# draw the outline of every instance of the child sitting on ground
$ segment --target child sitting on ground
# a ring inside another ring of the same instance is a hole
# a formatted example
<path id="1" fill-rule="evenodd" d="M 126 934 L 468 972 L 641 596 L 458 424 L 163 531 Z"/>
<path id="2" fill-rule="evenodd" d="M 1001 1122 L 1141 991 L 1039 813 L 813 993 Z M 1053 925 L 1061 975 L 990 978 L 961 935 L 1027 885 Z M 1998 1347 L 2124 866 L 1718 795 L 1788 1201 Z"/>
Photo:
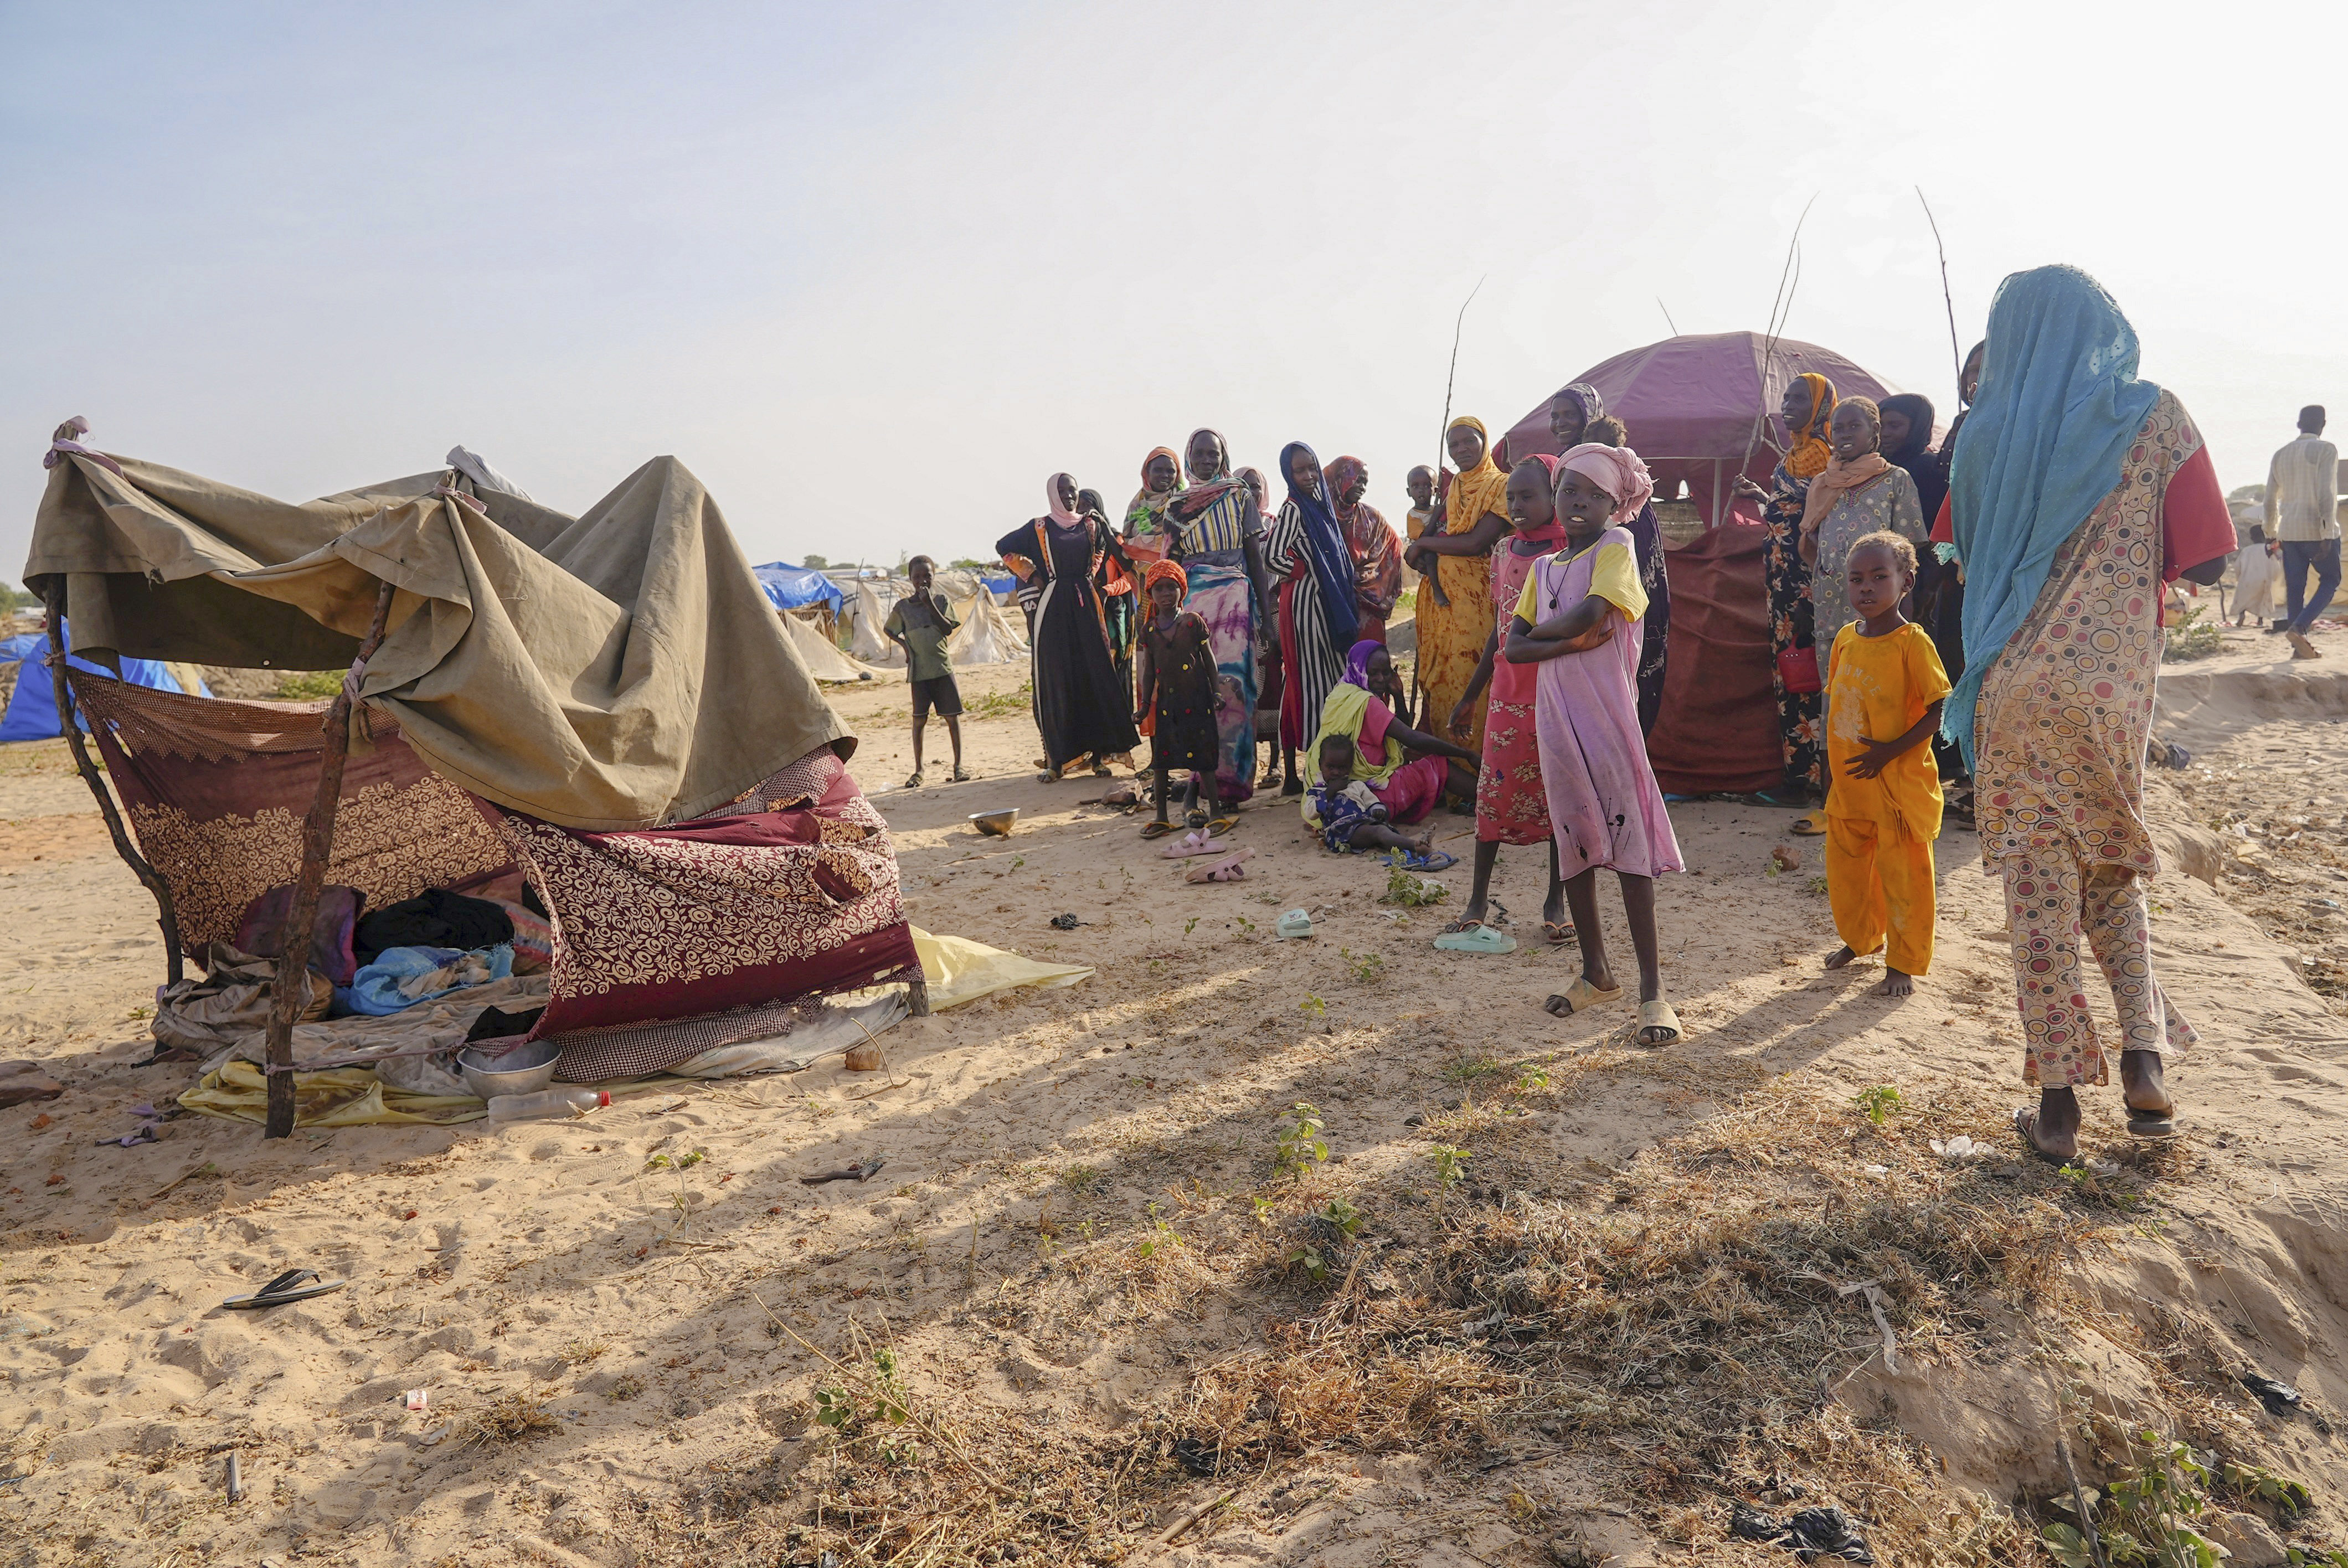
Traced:
<path id="1" fill-rule="evenodd" d="M 1858 619 L 1842 628 L 1830 648 L 1827 678 L 1828 757 L 1834 782 L 1826 808 L 1825 870 L 1836 929 L 1845 943 L 1825 964 L 1832 971 L 1879 948 L 1885 952 L 1886 978 L 1870 994 L 1885 997 L 1908 996 L 1931 962 L 1935 922 L 1935 876 L 1932 844 L 1941 825 L 1942 794 L 1928 740 L 1937 730 L 1951 685 L 1930 635 L 1905 619 L 1899 608 L 1917 575 L 1914 546 L 1900 534 L 1878 530 L 1852 542 L 1845 567 L 1849 602 Z"/>
<path id="2" fill-rule="evenodd" d="M 1432 851 L 1433 829 L 1429 826 L 1416 838 L 1389 825 L 1389 810 L 1367 783 L 1353 777 L 1357 753 L 1352 739 L 1341 733 L 1324 736 L 1317 755 L 1320 777 L 1311 790 L 1312 809 L 1320 821 L 1320 834 L 1325 848 L 1343 854 L 1374 847 L 1397 849 L 1425 856 Z"/>
<path id="3" fill-rule="evenodd" d="M 913 771 L 903 786 L 910 789 L 923 785 L 923 744 L 926 723 L 932 707 L 945 724 L 953 749 L 953 781 L 966 782 L 970 776 L 963 769 L 959 719 L 964 710 L 944 644 L 959 624 L 942 594 L 932 592 L 933 563 L 928 556 L 915 556 L 906 563 L 912 593 L 895 603 L 883 628 L 884 634 L 904 651 L 911 698 Z"/>

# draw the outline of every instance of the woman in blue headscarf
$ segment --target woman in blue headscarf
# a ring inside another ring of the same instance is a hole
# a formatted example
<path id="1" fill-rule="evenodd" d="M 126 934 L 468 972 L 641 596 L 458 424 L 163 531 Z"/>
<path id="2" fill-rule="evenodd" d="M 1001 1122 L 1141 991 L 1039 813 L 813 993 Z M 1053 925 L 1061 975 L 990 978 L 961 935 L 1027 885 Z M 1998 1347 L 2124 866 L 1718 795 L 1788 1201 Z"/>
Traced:
<path id="1" fill-rule="evenodd" d="M 2062 1161 L 2076 1156 L 2081 1119 L 2076 1086 L 2108 1083 L 2108 1065 L 2086 1008 L 2078 943 L 2083 932 L 2112 989 L 2122 1033 L 2120 1062 L 2129 1132 L 2149 1137 L 2174 1132 L 2174 1106 L 2162 1078 L 2162 1050 L 2194 1038 L 2152 979 L 2144 886 L 2157 863 L 2141 808 L 2142 774 L 2162 640 L 2159 616 L 2168 581 L 2214 582 L 2236 540 L 2201 436 L 2173 395 L 2136 376 L 2139 345 L 2132 328 L 2099 283 L 2074 267 L 2047 266 L 2007 277 L 1992 305 L 1981 385 L 1951 473 L 1952 535 L 1968 586 L 1962 623 L 1968 665 L 1944 706 L 1944 730 L 1972 766 L 1982 856 L 2007 889 L 2025 1046 L 2024 1080 L 2040 1085 L 2039 1107 L 2015 1112 L 2016 1128 L 2035 1153 Z"/>
<path id="2" fill-rule="evenodd" d="M 1285 753 L 1313 740 L 1319 731 L 1323 703 L 1343 675 L 1345 651 L 1357 640 L 1353 562 L 1315 453 L 1300 441 L 1283 447 L 1279 464 L 1287 487 L 1287 498 L 1265 536 L 1264 566 L 1277 587 L 1276 603 L 1282 659 L 1281 741 Z M 1292 761 L 1282 794 L 1300 794 L 1303 787 Z"/>

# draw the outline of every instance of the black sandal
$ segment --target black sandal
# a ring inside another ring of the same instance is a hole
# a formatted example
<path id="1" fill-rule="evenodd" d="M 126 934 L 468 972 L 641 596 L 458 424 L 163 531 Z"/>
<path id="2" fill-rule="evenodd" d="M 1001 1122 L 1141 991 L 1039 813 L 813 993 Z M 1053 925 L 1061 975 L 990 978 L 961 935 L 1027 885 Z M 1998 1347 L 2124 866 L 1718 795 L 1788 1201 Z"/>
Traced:
<path id="1" fill-rule="evenodd" d="M 224 1308 L 240 1310 L 263 1308 L 294 1303 L 341 1290 L 347 1282 L 343 1280 L 323 1281 L 314 1269 L 294 1269 L 283 1273 L 270 1281 L 258 1291 L 247 1296 L 232 1297 L 221 1303 Z"/>

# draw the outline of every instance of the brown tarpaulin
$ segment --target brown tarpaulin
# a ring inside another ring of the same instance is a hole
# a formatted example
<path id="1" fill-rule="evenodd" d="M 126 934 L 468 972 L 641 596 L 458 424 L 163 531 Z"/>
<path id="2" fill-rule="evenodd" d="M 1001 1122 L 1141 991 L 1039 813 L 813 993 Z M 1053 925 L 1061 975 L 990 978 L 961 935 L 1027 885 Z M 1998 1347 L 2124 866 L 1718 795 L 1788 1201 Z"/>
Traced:
<path id="1" fill-rule="evenodd" d="M 1782 784 L 1784 771 L 1774 692 L 1772 651 L 1762 565 L 1766 529 L 1757 525 L 1732 523 L 1708 531 L 1668 556 L 1673 608 L 1664 693 L 1660 715 L 1647 744 L 1660 788 L 1671 794 L 1746 793 Z"/>
<path id="2" fill-rule="evenodd" d="M 712 498 L 674 457 L 654 458 L 576 520 L 514 496 L 485 491 L 478 509 L 441 490 L 442 474 L 412 477 L 295 506 L 134 458 L 117 458 L 121 474 L 86 456 L 68 455 L 50 472 L 24 579 L 64 578 L 77 652 L 295 670 L 348 666 L 373 610 L 378 579 L 396 585 L 389 634 L 368 667 L 362 697 L 396 720 L 407 744 L 460 789 L 551 823 L 588 830 L 638 829 L 704 815 L 824 744 L 846 756 L 854 744 L 788 640 Z"/>

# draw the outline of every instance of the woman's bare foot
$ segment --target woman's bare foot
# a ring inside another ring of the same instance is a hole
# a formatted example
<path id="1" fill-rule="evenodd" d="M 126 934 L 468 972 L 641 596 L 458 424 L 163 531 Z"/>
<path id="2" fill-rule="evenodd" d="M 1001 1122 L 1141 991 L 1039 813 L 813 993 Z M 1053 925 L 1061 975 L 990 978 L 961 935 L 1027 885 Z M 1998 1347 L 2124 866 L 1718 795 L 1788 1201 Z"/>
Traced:
<path id="1" fill-rule="evenodd" d="M 1913 993 L 1913 977 L 1887 966 L 1885 979 L 1868 993 L 1872 996 L 1888 998 L 1905 997 Z"/>
<path id="2" fill-rule="evenodd" d="M 1824 967 L 1828 972 L 1849 967 L 1859 957 L 1849 946 L 1843 945 L 1826 959 Z"/>
<path id="3" fill-rule="evenodd" d="M 1423 857 L 1431 854 L 1434 841 L 1434 834 L 1431 828 L 1411 841 L 1411 845 L 1413 852 Z"/>
<path id="4" fill-rule="evenodd" d="M 2125 1105 L 2135 1120 L 2163 1120 L 2174 1118 L 2176 1107 L 2165 1086 L 2162 1054 L 2152 1050 L 2125 1050 L 2120 1054 Z"/>
<path id="5" fill-rule="evenodd" d="M 2037 1154 L 2058 1163 L 2067 1163 L 2078 1154 L 2077 1135 L 2081 1122 L 2081 1112 L 2075 1091 L 2067 1088 L 2043 1091 L 2040 1105 L 2034 1110 L 2016 1110 L 2013 1118 L 2015 1130 Z"/>

